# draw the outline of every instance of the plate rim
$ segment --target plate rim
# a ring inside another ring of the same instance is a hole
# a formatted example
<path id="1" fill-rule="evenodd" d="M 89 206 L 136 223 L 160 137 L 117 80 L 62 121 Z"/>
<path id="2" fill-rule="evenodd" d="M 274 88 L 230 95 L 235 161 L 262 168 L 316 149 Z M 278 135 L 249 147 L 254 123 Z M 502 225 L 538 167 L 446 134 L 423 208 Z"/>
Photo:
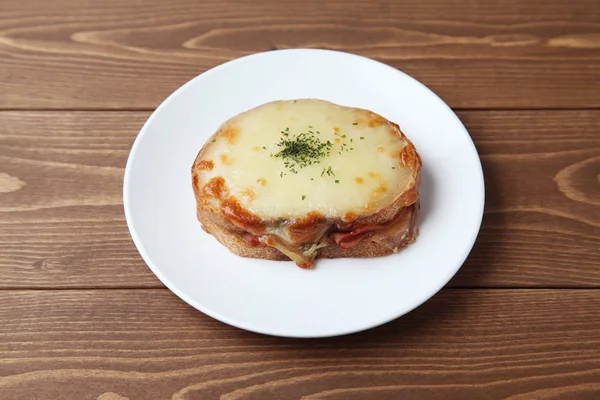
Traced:
<path id="1" fill-rule="evenodd" d="M 213 67 L 195 76 L 177 88 L 160 103 L 144 123 L 137 134 L 130 151 L 126 162 L 122 185 L 123 205 L 126 222 L 130 235 L 138 252 L 147 266 L 162 284 L 188 305 L 206 315 L 223 323 L 248 331 L 270 336 L 294 338 L 321 338 L 347 335 L 368 330 L 393 321 L 413 311 L 437 294 L 458 272 L 471 252 L 481 229 L 483 219 L 485 203 L 485 180 L 480 156 L 470 134 L 460 119 L 448 104 L 441 99 L 436 93 L 419 81 L 406 73 L 385 63 L 363 56 L 347 52 L 335 50 L 307 48 L 294 48 L 267 51 L 255 53 L 233 59 Z M 455 267 L 448 270 L 447 276 L 442 279 L 443 284 L 431 291 L 422 292 L 421 296 L 416 296 L 411 303 L 411 307 L 405 307 L 400 311 L 395 312 L 392 317 L 386 317 L 379 321 L 351 329 L 336 330 L 325 334 L 312 334 L 281 332 L 270 329 L 264 330 L 230 318 L 203 305 L 179 290 L 176 285 L 163 275 L 160 269 L 154 264 L 134 226 L 128 188 L 131 184 L 131 170 L 141 143 L 149 127 L 160 111 L 164 108 L 180 93 L 197 81 L 231 65 L 241 63 L 250 58 L 259 58 L 272 53 L 298 53 L 309 52 L 331 53 L 361 60 L 391 69 L 416 84 L 425 91 L 443 107 L 447 108 L 451 115 L 460 125 L 468 140 L 470 150 L 477 161 L 477 171 L 479 192 L 478 196 L 480 207 L 476 210 L 477 224 L 471 232 L 466 250 Z"/>

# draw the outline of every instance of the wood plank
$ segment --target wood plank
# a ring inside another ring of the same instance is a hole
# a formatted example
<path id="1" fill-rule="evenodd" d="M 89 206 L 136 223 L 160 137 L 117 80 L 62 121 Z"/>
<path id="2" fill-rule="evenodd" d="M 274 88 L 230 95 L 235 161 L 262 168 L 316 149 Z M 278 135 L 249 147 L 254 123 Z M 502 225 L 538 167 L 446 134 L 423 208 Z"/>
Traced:
<path id="1" fill-rule="evenodd" d="M 593 0 L 570 1 L 566 0 L 507 0 L 502 2 L 445 0 L 423 2 L 419 0 L 329 1 L 308 0 L 291 3 L 274 0 L 251 2 L 240 0 L 182 0 L 166 3 L 162 0 L 83 2 L 72 0 L 39 1 L 25 0 L 3 0 L 0 14 L 0 108 L 69 108 L 152 109 L 178 86 L 207 69 L 240 56 L 276 48 L 313 47 L 343 50 L 375 58 L 403 70 L 432 88 L 453 107 L 478 108 L 600 107 L 600 28 L 600 2 Z"/>
<path id="2" fill-rule="evenodd" d="M 600 286 L 600 111 L 538 111 L 534 112 L 463 112 L 458 114 L 471 134 L 481 156 L 486 184 L 486 208 L 481 232 L 471 256 L 451 284 L 460 286 L 525 287 L 532 286 L 563 287 Z"/>
<path id="3" fill-rule="evenodd" d="M 379 328 L 345 337 L 311 340 L 275 338 L 242 331 L 217 322 L 190 308 L 165 289 L 150 290 L 0 291 L 0 388 L 3 398 L 68 399 L 228 399 L 388 399 L 393 398 L 426 399 L 597 399 L 600 392 L 600 290 L 445 290 L 409 315 Z"/>
<path id="4" fill-rule="evenodd" d="M 162 286 L 145 265 L 132 242 L 124 219 L 122 203 L 122 181 L 126 160 L 135 136 L 149 113 L 100 112 L 1 112 L 0 117 L 0 249 L 0 287 L 87 287 L 91 286 L 124 287 Z"/>
<path id="5" fill-rule="evenodd" d="M 145 265 L 132 244 L 123 216 L 121 190 L 125 161 L 135 135 L 147 117 L 148 112 L 0 112 L 0 193 L 0 288 L 162 287 Z M 459 113 L 474 139 L 482 157 L 487 188 L 487 204 L 482 230 L 471 256 L 450 285 L 461 287 L 600 287 L 600 189 L 597 176 L 600 169 L 600 111 L 554 111 L 484 112 L 472 111 Z"/>

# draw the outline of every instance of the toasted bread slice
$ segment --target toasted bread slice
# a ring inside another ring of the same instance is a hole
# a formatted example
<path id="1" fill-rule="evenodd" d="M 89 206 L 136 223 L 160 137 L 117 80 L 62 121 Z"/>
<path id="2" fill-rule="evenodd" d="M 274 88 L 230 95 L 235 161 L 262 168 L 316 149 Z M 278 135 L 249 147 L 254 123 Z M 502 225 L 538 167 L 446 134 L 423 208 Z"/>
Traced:
<path id="1" fill-rule="evenodd" d="M 324 101 L 309 99 L 268 103 L 240 114 L 225 122 L 201 149 L 192 167 L 192 181 L 197 203 L 197 214 L 203 228 L 233 252 L 243 256 L 279 260 L 291 259 L 304 268 L 313 267 L 315 257 L 374 257 L 394 252 L 412 242 L 416 236 L 416 217 L 418 210 L 418 192 L 421 161 L 413 145 L 404 135 L 397 125 L 368 110 L 345 107 Z"/>

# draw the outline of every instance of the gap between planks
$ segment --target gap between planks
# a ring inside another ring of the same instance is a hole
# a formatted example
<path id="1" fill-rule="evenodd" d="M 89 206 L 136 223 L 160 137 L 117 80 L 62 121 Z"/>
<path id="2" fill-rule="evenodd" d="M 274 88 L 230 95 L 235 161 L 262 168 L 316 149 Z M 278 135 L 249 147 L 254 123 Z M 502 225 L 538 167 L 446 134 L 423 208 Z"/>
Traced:
<path id="1" fill-rule="evenodd" d="M 57 287 L 14 287 L 0 288 L 0 292 L 19 291 L 98 291 L 102 290 L 119 291 L 142 290 L 169 290 L 168 288 L 156 286 L 116 287 L 76 287 L 61 286 Z M 484 290 L 521 290 L 525 291 L 538 290 L 574 291 L 579 290 L 600 290 L 600 287 L 570 286 L 555 287 L 549 286 L 531 286 L 533 287 L 517 286 L 480 286 L 476 287 L 464 286 L 453 286 L 451 287 L 445 287 L 439 290 L 442 291 L 451 291 L 455 290 L 460 291 L 469 290 L 467 291 Z"/>
<path id="2" fill-rule="evenodd" d="M 133 107 L 125 108 L 0 108 L 0 113 L 3 112 L 152 112 L 156 110 L 156 107 L 145 107 L 137 108 Z M 452 110 L 456 112 L 478 112 L 501 111 L 600 111 L 600 107 L 539 107 L 541 108 L 531 107 L 514 108 L 506 107 L 480 108 L 474 107 L 459 107 L 455 108 L 451 107 Z"/>

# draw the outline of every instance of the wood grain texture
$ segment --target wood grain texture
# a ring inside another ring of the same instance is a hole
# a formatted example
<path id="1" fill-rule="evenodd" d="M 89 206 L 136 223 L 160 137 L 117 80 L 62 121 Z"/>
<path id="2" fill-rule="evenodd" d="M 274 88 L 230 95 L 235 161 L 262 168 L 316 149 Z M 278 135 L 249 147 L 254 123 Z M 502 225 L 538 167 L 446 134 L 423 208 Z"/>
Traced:
<path id="1" fill-rule="evenodd" d="M 130 399 L 225 399 L 473 399 L 598 399 L 600 392 L 600 290 L 445 290 L 421 307 L 403 318 L 370 331 L 339 338 L 304 340 L 267 337 L 239 330 L 215 321 L 192 309 L 165 289 L 148 290 L 4 291 L 0 295 L 0 353 L 0 391 L 5 399 L 89 399 L 126 397 Z"/>
<path id="2" fill-rule="evenodd" d="M 478 108 L 600 107 L 600 3 L 596 0 L 507 0 L 496 2 L 481 0 L 394 1 L 390 0 L 308 1 L 181 0 L 166 3 L 160 0 L 121 1 L 109 0 L 100 2 L 65 0 L 39 2 L 31 0 L 3 0 L 0 11 L 0 108 L 72 108 L 151 109 L 181 84 L 207 69 L 240 56 L 277 48 L 314 47 L 348 51 L 381 60 L 405 71 L 432 88 L 453 107 Z"/>
<path id="3" fill-rule="evenodd" d="M 125 163 L 135 136 L 149 113 L 45 112 L 24 113 L 16 112 L 0 112 L 0 249 L 0 287 L 71 287 L 88 286 L 127 287 L 162 286 L 141 260 L 132 242 L 124 220 L 122 201 L 122 181 Z"/>
<path id="4" fill-rule="evenodd" d="M 519 287 L 534 286 L 561 287 L 600 286 L 600 111 L 537 111 L 533 112 L 459 112 L 478 149 L 483 164 L 486 188 L 486 204 L 484 220 L 478 240 L 466 264 L 451 284 L 461 286 Z"/>
<path id="5" fill-rule="evenodd" d="M 50 1 L 2 0 L 0 4 L 0 400 L 269 399 L 340 400 L 398 399 L 540 400 L 600 399 L 600 238 L 600 1 L 530 0 L 337 1 L 157 0 Z M 472 110 L 459 112 L 480 151 L 486 182 L 486 208 L 481 233 L 468 260 L 446 289 L 405 317 L 373 330 L 340 338 L 301 340 L 267 337 L 231 328 L 194 310 L 163 288 L 138 255 L 125 225 L 121 193 L 125 161 L 136 134 L 152 110 L 177 87 L 203 71 L 237 57 L 261 51 L 298 47 L 338 49 L 381 60 L 414 76 L 433 89 L 453 107 Z M 540 108 L 571 109 L 559 111 L 532 111 Z"/>
<path id="6" fill-rule="evenodd" d="M 117 112 L 0 112 L 0 288 L 133 287 L 157 287 L 161 286 L 144 264 L 132 243 L 124 221 L 121 194 L 122 177 L 128 151 L 139 128 L 149 113 Z M 481 154 L 487 186 L 486 210 L 482 230 L 471 256 L 450 285 L 462 287 L 600 287 L 600 111 L 471 111 L 458 114 L 469 130 Z"/>

